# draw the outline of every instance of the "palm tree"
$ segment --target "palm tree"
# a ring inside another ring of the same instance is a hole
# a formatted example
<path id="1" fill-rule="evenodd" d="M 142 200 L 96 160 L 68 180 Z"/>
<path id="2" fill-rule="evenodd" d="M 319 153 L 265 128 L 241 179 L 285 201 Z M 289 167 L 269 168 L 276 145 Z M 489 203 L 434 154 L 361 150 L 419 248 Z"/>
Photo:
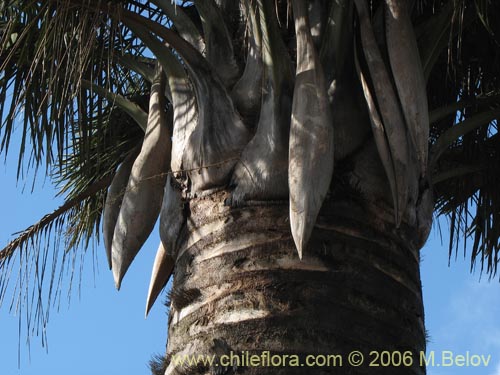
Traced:
<path id="1" fill-rule="evenodd" d="M 153 268 L 147 306 L 148 311 L 172 275 L 167 355 L 151 367 L 157 374 L 232 373 L 310 373 L 309 367 L 254 367 L 240 363 L 182 364 L 177 359 L 184 355 L 221 355 L 233 353 L 297 355 L 304 362 L 309 354 L 346 354 L 357 349 L 368 357 L 370 351 L 394 351 L 411 356 L 403 365 L 383 369 L 383 373 L 424 374 L 425 366 L 417 359 L 426 346 L 418 253 L 426 240 L 435 214 L 450 218 L 450 254 L 461 239 L 470 239 L 472 264 L 478 263 L 493 278 L 497 273 L 500 230 L 500 146 L 497 123 L 500 112 L 500 28 L 491 15 L 499 14 L 499 3 L 482 0 L 399 0 L 207 0 L 189 1 L 8 0 L 0 2 L 0 74 L 1 150 L 7 152 L 16 121 L 21 125 L 22 141 L 19 158 L 21 166 L 28 142 L 32 145 L 28 165 L 36 169 L 44 164 L 66 199 L 65 204 L 23 232 L 0 252 L 0 302 L 11 283 L 36 313 L 27 315 L 44 325 L 44 299 L 30 300 L 31 287 L 50 303 L 61 286 L 61 276 L 98 237 L 102 227 L 107 257 L 117 287 L 160 216 L 160 244 Z M 65 240 L 52 254 L 44 244 L 55 233 Z M 359 374 L 372 370 L 366 361 L 361 367 L 347 367 L 346 373 Z M 336 373 L 336 367 L 318 367 L 314 373 Z M 42 278 L 47 266 L 51 270 L 49 278 Z M 11 276 L 19 267 L 19 278 Z"/>

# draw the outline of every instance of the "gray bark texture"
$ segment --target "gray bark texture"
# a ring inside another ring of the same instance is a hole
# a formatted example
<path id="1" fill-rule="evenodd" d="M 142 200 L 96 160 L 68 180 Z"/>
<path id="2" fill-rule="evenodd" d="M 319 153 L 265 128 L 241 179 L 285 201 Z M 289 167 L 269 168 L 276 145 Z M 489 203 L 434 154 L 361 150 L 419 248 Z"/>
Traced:
<path id="1" fill-rule="evenodd" d="M 220 192 L 188 202 L 190 214 L 181 241 L 170 300 L 166 374 L 366 374 L 425 374 L 425 369 L 419 366 L 419 353 L 426 349 L 417 239 L 413 231 L 404 226 L 395 231 L 392 213 L 382 207 L 362 205 L 353 200 L 326 200 L 320 213 L 311 237 L 309 247 L 302 260 L 298 258 L 290 230 L 287 204 L 267 204 L 230 208 L 223 203 L 228 196 L 228 192 Z M 285 367 L 219 366 L 175 364 L 173 358 L 185 355 L 222 355 L 243 352 L 260 355 L 264 350 L 279 355 L 298 355 L 303 363 L 307 355 L 341 354 L 344 361 L 342 367 Z M 414 365 L 409 367 L 368 367 L 371 351 L 409 351 L 413 353 Z M 358 367 L 348 366 L 347 355 L 354 350 L 364 352 L 366 365 Z"/>

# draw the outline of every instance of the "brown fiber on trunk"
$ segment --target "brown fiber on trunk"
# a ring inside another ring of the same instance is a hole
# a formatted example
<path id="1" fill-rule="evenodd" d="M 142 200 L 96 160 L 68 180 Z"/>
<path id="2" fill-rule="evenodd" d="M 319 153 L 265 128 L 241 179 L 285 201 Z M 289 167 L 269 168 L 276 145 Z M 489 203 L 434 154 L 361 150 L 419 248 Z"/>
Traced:
<path id="1" fill-rule="evenodd" d="M 418 252 L 412 244 L 415 240 L 404 225 L 395 232 L 391 214 L 380 207 L 362 207 L 354 201 L 327 201 L 322 209 L 303 260 L 298 259 L 289 227 L 287 202 L 236 208 L 224 206 L 226 191 L 190 201 L 188 224 L 182 237 L 171 296 L 167 354 L 167 374 L 365 374 L 424 374 L 425 370 L 420 365 L 420 351 L 425 351 L 425 338 Z M 230 355 L 231 351 L 241 355 L 246 352 L 259 355 L 266 350 L 274 354 L 297 354 L 304 365 L 307 355 L 342 355 L 342 366 L 307 367 L 233 366 L 229 368 L 220 365 L 174 365 L 181 355 Z M 349 366 L 347 359 L 348 352 L 358 350 L 365 354 L 365 365 L 376 358 L 370 351 L 412 351 L 413 367 L 387 367 Z"/>

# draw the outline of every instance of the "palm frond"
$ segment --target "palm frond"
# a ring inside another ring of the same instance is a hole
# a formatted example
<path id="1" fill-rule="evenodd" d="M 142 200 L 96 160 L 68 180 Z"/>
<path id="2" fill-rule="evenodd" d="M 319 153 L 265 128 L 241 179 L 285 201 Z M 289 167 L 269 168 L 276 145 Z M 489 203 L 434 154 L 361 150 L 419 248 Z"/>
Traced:
<path id="1" fill-rule="evenodd" d="M 498 272 L 499 257 L 500 219 L 500 195 L 498 189 L 500 181 L 500 140 L 497 123 L 493 122 L 490 127 L 495 134 L 476 147 L 457 146 L 454 151 L 449 153 L 441 162 L 443 169 L 448 166 L 449 170 L 463 172 L 457 175 L 451 175 L 435 184 L 435 188 L 437 192 L 437 210 L 438 214 L 449 216 L 451 229 L 450 256 L 459 249 L 459 242 L 463 245 L 464 252 L 472 245 L 470 251 L 472 260 L 471 269 L 478 262 L 482 270 L 493 276 Z M 474 166 L 470 165 L 473 160 Z"/>
<path id="2" fill-rule="evenodd" d="M 448 216 L 450 225 L 450 256 L 458 250 L 459 242 L 471 254 L 471 269 L 478 266 L 491 276 L 497 275 L 500 250 L 500 197 L 498 193 L 498 185 L 500 181 L 500 145 L 498 134 L 498 120 L 500 116 L 500 45 L 497 39 L 500 32 L 500 23 L 492 21 L 492 15 L 500 13 L 500 5 L 496 2 L 481 1 L 465 2 L 458 1 L 462 19 L 461 32 L 450 38 L 448 50 L 441 53 L 431 74 L 428 87 L 429 108 L 436 115 L 431 126 L 430 144 L 435 153 L 433 162 L 438 160 L 432 171 L 435 183 L 436 213 Z"/>
<path id="3" fill-rule="evenodd" d="M 0 129 L 0 151 L 6 152 L 17 119 L 22 118 L 22 144 L 19 163 L 23 161 L 27 140 L 32 142 L 35 167 L 45 163 L 49 167 L 55 160 L 60 167 L 64 160 L 64 152 L 70 145 L 77 133 L 88 135 L 93 130 L 85 127 L 85 119 L 94 116 L 94 111 L 102 119 L 103 112 L 102 99 L 87 95 L 81 80 L 86 80 L 117 95 L 127 96 L 144 90 L 146 85 L 143 76 L 148 70 L 135 71 L 129 69 L 132 63 L 130 56 L 142 56 L 145 49 L 144 45 L 125 27 L 105 13 L 96 11 L 96 6 L 93 1 L 74 2 L 67 0 L 45 2 L 8 1 L 0 19 L 0 72 L 0 115 L 3 120 Z M 146 14 L 154 21 L 161 20 L 158 12 L 145 4 L 130 2 L 125 7 Z M 71 126 L 75 118 L 79 120 L 77 129 Z M 120 62 L 122 55 L 127 57 Z"/>
<path id="4" fill-rule="evenodd" d="M 48 321 L 50 304 L 60 300 L 61 292 L 66 286 L 70 294 L 75 270 L 82 268 L 85 255 L 99 239 L 101 218 L 107 189 L 119 164 L 126 156 L 143 138 L 143 132 L 125 112 L 115 108 L 109 103 L 105 111 L 106 119 L 101 120 L 104 125 L 90 139 L 89 145 L 76 138 L 72 149 L 65 152 L 65 158 L 62 168 L 55 168 L 51 177 L 59 189 L 59 194 L 65 196 L 64 204 L 53 212 L 44 216 L 40 221 L 23 231 L 0 252 L 0 306 L 4 300 L 10 287 L 12 291 L 11 309 L 25 308 L 27 312 L 25 325 L 28 329 L 28 335 L 35 335 L 36 331 L 29 331 L 29 327 L 45 327 Z M 51 268 L 50 276 L 46 276 L 45 268 Z M 36 299 L 30 301 L 31 295 L 39 295 Z M 12 273 L 16 273 L 16 267 L 18 277 L 13 277 Z M 63 282 L 66 276 L 70 282 Z M 82 151 L 81 147 L 90 147 Z M 92 119 L 97 123 L 99 119 Z"/>
<path id="5" fill-rule="evenodd" d="M 147 113 L 150 84 L 147 79 L 148 67 L 147 58 L 141 59 L 145 49 L 143 44 L 125 28 L 102 12 L 97 12 L 89 6 L 90 1 L 76 2 L 62 0 L 42 2 L 22 1 L 1 1 L 0 26 L 0 152 L 7 153 L 16 126 L 20 130 L 21 138 L 18 167 L 19 172 L 29 155 L 29 167 L 38 168 L 43 165 L 65 200 L 63 205 L 21 233 L 0 252 L 0 306 L 5 302 L 10 291 L 13 295 L 9 306 L 18 312 L 23 308 L 28 337 L 41 332 L 43 343 L 50 306 L 58 303 L 64 286 L 68 285 L 68 293 L 88 251 L 99 240 L 100 222 L 107 187 L 118 165 L 143 137 L 143 132 L 130 115 Z M 126 8 L 148 14 L 155 20 L 163 16 L 145 4 L 130 2 Z"/>

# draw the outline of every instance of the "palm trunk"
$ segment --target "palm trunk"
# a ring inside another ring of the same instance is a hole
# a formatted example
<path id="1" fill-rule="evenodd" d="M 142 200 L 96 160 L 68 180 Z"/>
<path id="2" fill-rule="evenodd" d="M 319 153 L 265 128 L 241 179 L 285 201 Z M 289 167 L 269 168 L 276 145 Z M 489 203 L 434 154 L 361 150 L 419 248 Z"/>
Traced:
<path id="1" fill-rule="evenodd" d="M 266 203 L 234 209 L 224 205 L 227 192 L 221 192 L 190 201 L 188 223 L 177 262 L 171 298 L 167 353 L 167 374 L 328 374 L 332 373 L 353 374 L 375 373 L 392 374 L 425 374 L 425 368 L 420 365 L 420 352 L 425 350 L 425 337 L 418 253 L 409 229 L 395 230 L 391 214 L 378 207 L 362 207 L 354 201 L 335 201 L 331 199 L 324 204 L 310 242 L 302 261 L 298 258 L 289 228 L 288 203 Z M 392 357 L 396 366 L 406 351 L 411 352 L 400 366 L 384 367 L 387 363 L 387 355 L 377 359 L 376 351 L 400 352 Z M 196 364 L 180 363 L 185 355 L 200 359 L 199 355 L 213 355 L 221 360 L 211 365 L 200 360 Z M 365 359 L 363 366 L 356 367 L 349 364 L 347 355 L 354 350 L 362 351 Z M 311 360 L 323 364 L 325 358 L 330 360 L 330 366 L 308 367 Z M 261 361 L 255 367 L 248 361 L 252 354 L 260 355 Z M 299 363 L 296 357 L 266 357 L 266 350 L 271 355 L 298 355 Z M 231 367 L 221 356 L 233 355 Z M 313 359 L 307 355 L 323 355 Z M 239 364 L 234 355 L 240 355 Z"/>

